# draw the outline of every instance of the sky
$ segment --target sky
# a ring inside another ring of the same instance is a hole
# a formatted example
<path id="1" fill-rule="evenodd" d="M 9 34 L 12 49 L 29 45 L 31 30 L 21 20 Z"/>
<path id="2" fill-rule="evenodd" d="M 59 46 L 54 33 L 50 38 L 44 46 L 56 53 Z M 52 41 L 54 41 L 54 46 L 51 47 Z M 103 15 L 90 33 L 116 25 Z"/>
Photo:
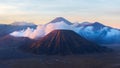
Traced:
<path id="1" fill-rule="evenodd" d="M 3 24 L 8 24 L 17 21 L 22 21 L 33 22 L 37 24 L 42 24 L 47 23 L 56 17 L 64 17 L 72 22 L 82 22 L 86 21 L 91 22 L 95 22 L 97 21 L 109 26 L 115 27 L 116 28 L 120 28 L 120 0 L 0 0 L 0 23 Z"/>

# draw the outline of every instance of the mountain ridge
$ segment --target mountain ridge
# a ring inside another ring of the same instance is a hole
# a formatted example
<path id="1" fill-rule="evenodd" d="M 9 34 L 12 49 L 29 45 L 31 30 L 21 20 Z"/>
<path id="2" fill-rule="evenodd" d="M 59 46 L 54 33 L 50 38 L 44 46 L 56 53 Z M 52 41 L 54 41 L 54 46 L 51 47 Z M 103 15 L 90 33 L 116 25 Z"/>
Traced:
<path id="1" fill-rule="evenodd" d="M 49 22 L 50 23 L 55 23 L 60 22 L 64 22 L 69 25 L 72 25 L 72 23 L 64 18 L 62 17 L 56 17 L 56 18 Z"/>
<path id="2" fill-rule="evenodd" d="M 64 55 L 75 54 L 79 54 L 94 53 L 105 52 L 109 51 L 107 48 L 103 47 L 91 42 L 84 38 L 79 35 L 73 31 L 71 30 L 55 30 L 49 33 L 49 34 L 42 38 L 40 40 L 26 48 L 25 51 L 26 49 L 28 53 L 29 52 L 37 54 L 42 54 L 53 55 L 57 55 L 55 54 L 60 55 Z"/>

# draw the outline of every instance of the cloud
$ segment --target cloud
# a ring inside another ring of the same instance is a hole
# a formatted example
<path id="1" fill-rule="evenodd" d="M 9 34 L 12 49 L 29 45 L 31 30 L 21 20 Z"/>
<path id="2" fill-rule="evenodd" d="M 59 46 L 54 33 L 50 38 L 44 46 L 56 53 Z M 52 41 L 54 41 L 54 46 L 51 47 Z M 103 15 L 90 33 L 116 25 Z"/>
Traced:
<path id="1" fill-rule="evenodd" d="M 71 30 L 75 32 L 83 37 L 84 37 L 89 40 L 94 41 L 98 41 L 95 39 L 102 40 L 104 41 L 102 42 L 106 42 L 106 41 L 110 42 L 114 40 L 116 41 L 114 42 L 120 42 L 120 38 L 119 40 L 120 35 L 120 31 L 115 29 L 110 29 L 109 27 L 105 27 L 101 29 L 97 30 L 94 30 L 97 28 L 91 25 L 88 26 L 82 25 L 79 27 L 77 26 L 81 24 L 76 23 L 72 25 L 69 25 L 62 21 L 61 22 L 51 23 L 42 25 L 38 25 L 38 26 L 37 28 L 33 30 L 33 29 L 28 28 L 25 30 L 19 31 L 15 31 L 9 34 L 15 37 L 27 37 L 31 39 L 38 39 L 45 36 L 46 35 L 54 30 Z"/>
<path id="2" fill-rule="evenodd" d="M 62 21 L 61 22 L 51 23 L 43 25 L 38 25 L 38 26 L 35 30 L 28 28 L 25 30 L 19 31 L 15 31 L 9 34 L 16 37 L 28 37 L 32 39 L 36 39 L 42 37 L 46 35 L 54 30 L 72 30 L 76 32 L 80 32 L 79 31 L 80 28 L 75 26 L 76 25 L 69 25 Z"/>
<path id="3" fill-rule="evenodd" d="M 32 38 L 30 36 L 32 32 L 33 34 L 34 29 L 32 29 L 28 27 L 26 30 L 16 31 L 15 31 L 9 34 L 16 37 L 29 37 Z"/>
<path id="4" fill-rule="evenodd" d="M 57 22 L 55 23 L 51 23 L 47 25 L 45 30 L 46 34 L 47 34 L 52 31 L 55 30 L 61 29 L 64 30 L 62 29 L 67 30 L 71 30 L 71 29 L 70 25 L 68 25 L 63 22 Z"/>
<path id="5" fill-rule="evenodd" d="M 14 10 L 18 7 L 14 6 L 2 4 L 0 4 L 0 11 L 1 9 L 0 14 L 10 11 L 8 10 Z"/>
<path id="6" fill-rule="evenodd" d="M 18 8 L 14 9 L 14 12 L 12 9 L 8 9 L 14 14 L 15 11 L 17 11 L 16 14 L 18 11 L 18 15 L 21 11 L 21 13 L 26 13 L 24 14 L 29 13 L 29 14 L 34 13 L 38 13 L 39 15 L 39 13 L 43 14 L 41 13 L 47 14 L 45 13 L 52 14 L 50 13 L 54 14 L 54 12 L 58 13 L 58 15 L 61 11 L 64 15 L 65 14 L 64 11 L 76 13 L 76 10 L 78 14 L 79 13 L 81 12 L 81 14 L 85 12 L 87 12 L 85 13 L 91 12 L 95 10 L 100 13 L 101 12 L 105 11 L 104 10 L 108 10 L 109 8 L 110 7 L 117 8 L 115 7 L 120 6 L 119 3 L 120 1 L 118 0 L 111 1 L 105 0 L 92 0 L 94 1 L 86 0 L 68 0 L 70 1 L 66 0 L 49 0 L 51 1 L 47 0 L 0 0 L 0 4 L 12 6 L 13 6 Z M 8 12 L 4 12 L 5 14 Z M 105 9 L 103 10 L 104 7 Z M 106 3 L 107 1 L 107 5 Z M 68 4 L 69 2 L 69 6 Z M 110 4 L 111 6 L 109 6 Z M 2 11 L 4 11 L 3 9 Z"/>
<path id="7" fill-rule="evenodd" d="M 27 36 L 32 39 L 36 39 L 44 36 L 45 34 L 45 25 L 40 25 L 29 35 Z"/>
<path id="8" fill-rule="evenodd" d="M 103 22 L 103 20 L 106 22 L 110 21 L 110 23 L 115 23 L 115 21 L 116 21 L 120 22 L 120 15 L 119 11 L 120 7 L 119 8 L 120 4 L 119 5 L 120 1 L 120 0 L 108 1 L 110 0 L 91 0 L 93 1 L 89 0 L 0 0 L 0 18 L 3 18 L 4 16 L 4 20 L 0 20 L 1 24 L 2 22 L 9 23 L 10 23 L 17 20 L 18 21 L 31 21 L 36 23 L 39 22 L 43 22 L 39 19 L 45 17 L 47 17 L 44 19 L 49 20 L 46 18 L 51 18 L 59 16 L 70 17 L 71 17 L 71 16 L 75 18 L 76 16 L 80 18 L 79 21 L 82 21 L 82 18 L 85 18 L 87 20 L 94 21 L 92 20 Z M 111 19 L 116 18 L 116 20 L 114 21 Z M 66 12 L 68 13 L 65 13 Z"/>

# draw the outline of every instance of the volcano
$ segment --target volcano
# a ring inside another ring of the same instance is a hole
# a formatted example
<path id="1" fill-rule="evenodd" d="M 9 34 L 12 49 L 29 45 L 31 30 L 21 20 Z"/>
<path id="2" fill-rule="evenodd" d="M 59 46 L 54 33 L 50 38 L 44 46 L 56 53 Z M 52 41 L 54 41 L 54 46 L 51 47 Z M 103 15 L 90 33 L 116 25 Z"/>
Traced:
<path id="1" fill-rule="evenodd" d="M 25 49 L 26 51 L 31 52 L 35 54 L 41 54 L 54 55 L 59 54 L 57 55 L 61 55 L 76 54 L 82 54 L 89 53 L 104 52 L 110 50 L 105 47 L 100 46 L 87 40 L 76 33 L 74 31 L 70 30 L 55 30 L 51 32 L 47 35 L 38 41 L 31 45 Z"/>
<path id="2" fill-rule="evenodd" d="M 48 23 L 52 23 L 63 22 L 69 25 L 72 25 L 72 23 L 64 18 L 62 17 L 58 17 L 56 18 L 50 22 Z"/>

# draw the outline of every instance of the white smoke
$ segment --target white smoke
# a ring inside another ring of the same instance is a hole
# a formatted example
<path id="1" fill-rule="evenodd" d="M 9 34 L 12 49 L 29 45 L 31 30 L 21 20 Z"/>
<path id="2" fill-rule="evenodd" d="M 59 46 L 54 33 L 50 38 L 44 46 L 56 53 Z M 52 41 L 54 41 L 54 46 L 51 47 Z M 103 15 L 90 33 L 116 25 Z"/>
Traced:
<path id="1" fill-rule="evenodd" d="M 41 37 L 43 37 L 45 34 L 45 27 L 47 26 L 43 25 L 39 25 L 41 26 L 37 26 L 37 27 L 31 34 L 30 36 L 29 34 L 29 38 L 34 39 Z"/>
<path id="2" fill-rule="evenodd" d="M 16 37 L 20 37 L 24 36 L 24 30 L 20 31 L 15 31 L 9 34 Z"/>
<path id="3" fill-rule="evenodd" d="M 16 37 L 28 37 L 32 34 L 30 33 L 33 33 L 34 29 L 32 29 L 28 27 L 26 30 L 16 31 L 15 31 L 9 34 Z"/>
<path id="4" fill-rule="evenodd" d="M 46 26 L 45 33 L 47 34 L 54 30 L 60 30 L 58 29 L 63 30 L 73 30 L 77 27 L 72 26 L 74 25 L 69 25 L 65 23 L 62 21 L 61 22 L 53 23 L 51 23 Z"/>
<path id="5" fill-rule="evenodd" d="M 115 38 L 115 37 L 119 38 L 120 34 L 120 31 L 113 29 L 112 31 L 112 28 L 109 32 L 108 29 L 107 27 L 106 29 L 106 27 L 101 30 L 97 31 L 99 32 L 93 31 L 93 28 L 95 27 L 91 26 L 84 27 L 84 25 L 79 27 L 78 28 L 79 23 L 71 25 L 66 24 L 64 21 L 60 21 L 62 22 L 51 23 L 42 25 L 38 25 L 36 29 L 27 28 L 26 30 L 19 31 L 15 31 L 9 34 L 16 37 L 27 37 L 33 39 L 37 39 L 41 37 L 43 37 L 54 30 L 72 30 L 79 34 L 88 38 L 93 39 L 99 37 L 103 32 L 107 32 L 107 34 L 103 37 L 107 38 L 111 38 L 111 37 Z"/>
<path id="6" fill-rule="evenodd" d="M 36 26 L 38 27 L 34 30 L 29 28 L 28 28 L 25 30 L 19 31 L 15 31 L 9 34 L 16 37 L 28 37 L 32 39 L 36 39 L 40 37 L 42 37 L 46 35 L 52 31 L 55 30 L 60 30 L 58 29 L 65 30 L 72 30 L 76 32 L 78 32 L 78 29 L 80 28 L 73 26 L 75 25 L 69 25 L 62 21 L 61 22 L 51 23 L 43 25 Z"/>

